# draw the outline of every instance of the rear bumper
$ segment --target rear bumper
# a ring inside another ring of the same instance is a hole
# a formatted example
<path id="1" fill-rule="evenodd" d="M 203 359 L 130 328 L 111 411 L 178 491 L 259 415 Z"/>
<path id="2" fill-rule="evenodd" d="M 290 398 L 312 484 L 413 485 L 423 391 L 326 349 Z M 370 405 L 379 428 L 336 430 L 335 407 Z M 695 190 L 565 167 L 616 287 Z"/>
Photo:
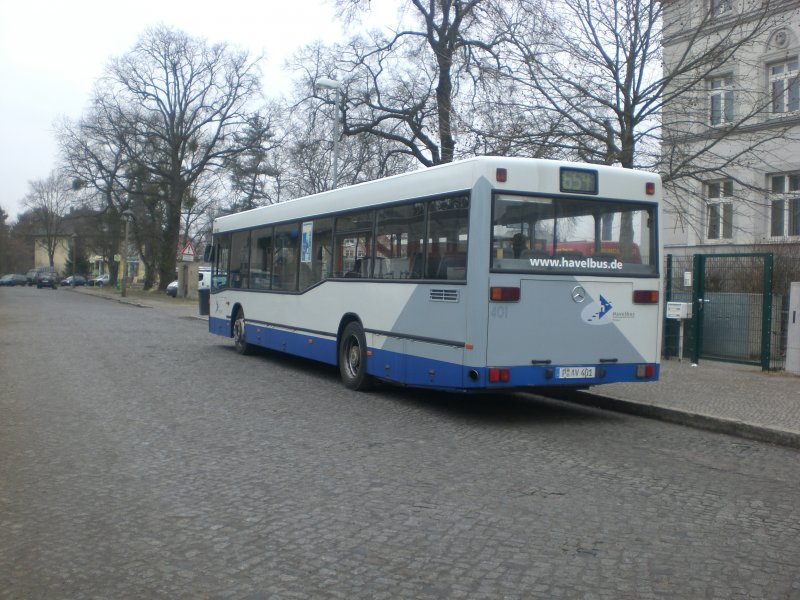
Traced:
<path id="1" fill-rule="evenodd" d="M 661 366 L 657 363 L 628 363 L 624 364 L 566 365 L 540 365 L 508 367 L 507 381 L 490 382 L 490 367 L 473 369 L 468 374 L 468 380 L 473 381 L 483 388 L 492 389 L 560 386 L 565 387 L 582 387 L 613 383 L 628 382 L 639 382 L 658 381 Z M 571 377 L 567 378 L 559 377 L 559 368 L 566 367 L 584 367 L 594 369 L 595 376 L 591 377 Z M 641 376 L 637 374 L 641 366 L 651 366 L 652 376 Z"/>

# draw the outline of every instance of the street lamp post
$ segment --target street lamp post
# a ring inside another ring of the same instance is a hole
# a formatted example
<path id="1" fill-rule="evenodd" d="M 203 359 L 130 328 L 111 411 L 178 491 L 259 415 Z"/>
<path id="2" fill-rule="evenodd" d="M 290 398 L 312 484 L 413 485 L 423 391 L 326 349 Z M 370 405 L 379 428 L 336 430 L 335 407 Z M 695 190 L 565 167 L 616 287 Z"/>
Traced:
<path id="1" fill-rule="evenodd" d="M 316 87 L 326 89 L 331 89 L 335 90 L 334 132 L 333 133 L 333 179 L 332 188 L 336 189 L 338 182 L 338 155 L 339 139 L 340 135 L 339 131 L 340 113 L 340 105 L 341 83 L 336 80 L 328 78 L 321 78 L 316 81 Z"/>
<path id="2" fill-rule="evenodd" d="M 121 296 L 126 298 L 127 294 L 128 264 L 129 234 L 130 223 L 133 218 L 133 213 L 130 209 L 126 209 L 122 214 L 125 221 L 125 238 L 121 254 L 122 262 Z"/>
<path id="3" fill-rule="evenodd" d="M 75 279 L 76 277 L 77 248 L 77 234 L 73 233 L 71 237 L 72 241 L 72 273 L 71 286 L 74 290 L 76 283 Z"/>

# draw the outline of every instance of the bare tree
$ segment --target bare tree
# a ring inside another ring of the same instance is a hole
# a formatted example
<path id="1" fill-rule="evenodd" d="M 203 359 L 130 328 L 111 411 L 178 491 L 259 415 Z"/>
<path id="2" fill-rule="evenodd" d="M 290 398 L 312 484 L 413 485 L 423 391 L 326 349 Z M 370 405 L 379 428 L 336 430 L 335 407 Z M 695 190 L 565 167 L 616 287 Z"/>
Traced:
<path id="1" fill-rule="evenodd" d="M 679 31 L 684 37 L 680 51 L 671 53 L 669 62 L 664 62 L 664 9 L 672 3 L 643 0 L 555 0 L 545 6 L 531 0 L 523 0 L 506 24 L 511 42 L 505 65 L 498 73 L 511 81 L 527 105 L 539 106 L 542 113 L 561 125 L 560 149 L 577 160 L 659 171 L 666 186 L 680 187 L 683 182 L 722 173 L 733 165 L 747 161 L 763 138 L 740 139 L 741 145 L 737 154 L 724 156 L 718 152 L 721 140 L 740 134 L 763 112 L 763 102 L 756 102 L 732 122 L 703 139 L 698 128 L 709 130 L 708 119 L 697 113 L 706 107 L 695 102 L 690 112 L 686 105 L 714 72 L 748 47 L 772 24 L 770 2 L 754 6 L 746 14 L 720 22 L 713 14 L 708 2 L 689 27 L 676 21 L 675 14 L 667 21 L 673 34 Z M 686 135 L 692 135 L 694 144 L 688 151 Z"/>
<path id="2" fill-rule="evenodd" d="M 174 276 L 184 202 L 191 198 L 190 190 L 205 171 L 222 168 L 235 157 L 250 149 L 240 145 L 243 139 L 257 140 L 236 135 L 245 129 L 254 111 L 251 106 L 260 94 L 260 76 L 256 62 L 251 61 L 246 53 L 234 52 L 224 44 L 209 46 L 205 41 L 194 39 L 176 30 L 161 26 L 147 31 L 129 53 L 111 62 L 105 78 L 125 113 L 137 139 L 147 141 L 129 149 L 134 155 L 128 158 L 148 172 L 148 179 L 163 186 L 164 217 L 163 240 L 158 257 L 159 285 L 163 290 Z"/>
<path id="3" fill-rule="evenodd" d="M 58 245 L 62 243 L 63 224 L 73 200 L 71 187 L 65 178 L 59 173 L 54 171 L 47 178 L 29 182 L 30 191 L 24 199 L 24 205 L 34 213 L 39 227 L 38 236 L 47 253 L 50 267 L 55 267 L 54 258 Z"/>
<path id="4" fill-rule="evenodd" d="M 117 281 L 117 264 L 112 257 L 119 252 L 122 228 L 122 214 L 128 207 L 133 184 L 129 180 L 135 178 L 136 168 L 131 162 L 131 148 L 137 144 L 134 129 L 130 124 L 124 107 L 119 105 L 110 91 L 98 85 L 93 95 L 89 110 L 79 121 L 73 122 L 65 119 L 57 126 L 57 135 L 60 148 L 63 172 L 72 179 L 73 188 L 82 192 L 84 201 L 96 212 L 102 234 L 94 236 L 94 250 L 103 256 L 108 266 L 112 284 Z"/>
<path id="5" fill-rule="evenodd" d="M 320 70 L 321 62 L 312 62 L 316 70 L 310 69 L 307 55 L 297 62 L 296 68 L 305 71 L 307 89 L 312 89 L 318 77 L 339 73 L 344 87 L 342 98 L 343 134 L 347 136 L 366 134 L 384 139 L 399 151 L 412 157 L 424 166 L 451 162 L 457 152 L 457 134 L 455 130 L 454 99 L 458 96 L 461 77 L 477 59 L 476 55 L 490 55 L 497 40 L 484 36 L 485 28 L 481 25 L 489 19 L 491 0 L 440 0 L 434 1 L 410 0 L 405 21 L 413 26 L 402 28 L 387 36 L 377 33 L 352 39 L 349 43 L 332 48 L 329 56 L 333 58 Z M 341 0 L 338 4 L 343 15 L 351 18 L 368 9 L 368 3 L 361 0 Z M 472 80 L 467 77 L 462 83 L 467 84 Z"/>

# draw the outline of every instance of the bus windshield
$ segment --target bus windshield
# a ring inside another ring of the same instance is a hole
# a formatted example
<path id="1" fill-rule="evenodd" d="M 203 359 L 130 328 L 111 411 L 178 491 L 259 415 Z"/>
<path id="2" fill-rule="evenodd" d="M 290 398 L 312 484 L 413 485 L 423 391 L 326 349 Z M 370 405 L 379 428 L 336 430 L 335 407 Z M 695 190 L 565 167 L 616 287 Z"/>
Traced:
<path id="1" fill-rule="evenodd" d="M 493 200 L 492 271 L 511 272 L 573 273 L 628 276 L 658 276 L 658 260 L 656 248 L 656 204 L 585 199 L 540 197 L 511 194 L 496 194 Z"/>

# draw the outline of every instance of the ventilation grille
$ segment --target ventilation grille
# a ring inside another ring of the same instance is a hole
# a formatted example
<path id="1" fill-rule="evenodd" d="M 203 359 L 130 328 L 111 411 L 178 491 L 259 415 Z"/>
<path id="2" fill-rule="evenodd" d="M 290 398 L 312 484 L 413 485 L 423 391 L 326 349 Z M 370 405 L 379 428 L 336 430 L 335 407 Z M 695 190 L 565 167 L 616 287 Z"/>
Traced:
<path id="1" fill-rule="evenodd" d="M 449 289 L 430 289 L 430 300 L 440 302 L 459 302 L 459 290 Z"/>

